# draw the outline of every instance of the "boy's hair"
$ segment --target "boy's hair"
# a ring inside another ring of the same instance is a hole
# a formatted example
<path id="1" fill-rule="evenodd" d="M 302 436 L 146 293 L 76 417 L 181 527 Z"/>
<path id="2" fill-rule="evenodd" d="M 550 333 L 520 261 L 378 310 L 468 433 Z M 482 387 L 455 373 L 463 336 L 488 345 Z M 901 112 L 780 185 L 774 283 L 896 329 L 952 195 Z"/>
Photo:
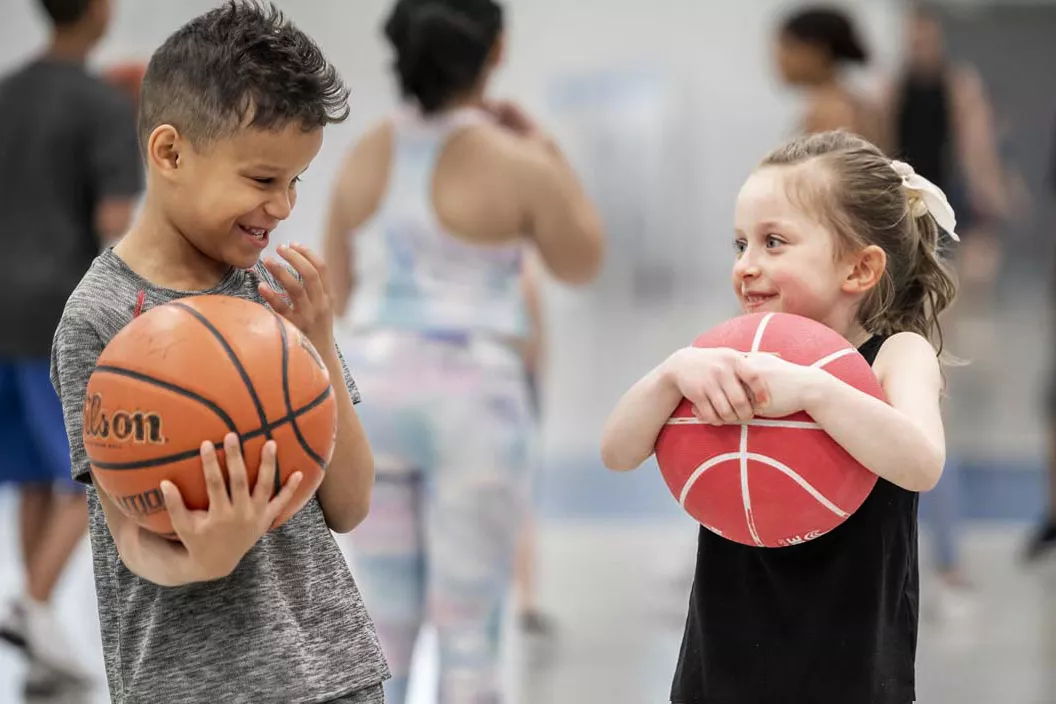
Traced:
<path id="1" fill-rule="evenodd" d="M 197 147 L 234 134 L 241 128 L 280 129 L 291 123 L 299 123 L 306 132 L 345 120 L 349 113 L 347 88 L 314 41 L 292 24 L 272 3 L 262 4 L 252 0 L 232 0 L 192 20 L 171 35 L 153 54 L 143 79 L 138 125 L 140 142 L 145 153 L 151 132 L 160 124 L 170 124 Z"/>
<path id="2" fill-rule="evenodd" d="M 954 275 L 943 256 L 941 241 L 950 239 L 920 203 L 912 202 L 890 160 L 874 145 L 862 138 L 843 131 L 830 131 L 796 138 L 773 152 L 762 161 L 762 166 L 797 166 L 811 163 L 824 167 L 821 177 L 803 178 L 805 173 L 798 175 L 794 196 L 828 223 L 837 234 L 837 256 L 875 244 L 886 252 L 887 262 L 880 283 L 867 293 L 858 310 L 859 323 L 869 332 L 883 334 L 912 331 L 929 339 L 941 356 L 944 344 L 938 315 L 954 300 L 957 288 Z"/>
<path id="3" fill-rule="evenodd" d="M 94 0 L 40 0 L 40 4 L 55 27 L 64 27 L 75 24 L 81 20 Z"/>

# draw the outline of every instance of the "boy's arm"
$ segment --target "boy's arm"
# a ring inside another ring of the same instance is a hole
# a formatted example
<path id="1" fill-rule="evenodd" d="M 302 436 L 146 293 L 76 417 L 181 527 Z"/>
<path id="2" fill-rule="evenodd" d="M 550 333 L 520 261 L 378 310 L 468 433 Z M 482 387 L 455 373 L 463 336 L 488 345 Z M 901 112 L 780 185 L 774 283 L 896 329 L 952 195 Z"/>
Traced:
<path id="1" fill-rule="evenodd" d="M 147 580 L 163 586 L 174 586 L 196 581 L 194 574 L 190 574 L 185 563 L 186 554 L 178 544 L 140 529 L 138 524 L 120 511 L 101 488 L 94 484 L 82 438 L 84 399 L 89 379 L 98 358 L 105 346 L 94 331 L 64 318 L 54 336 L 51 363 L 51 376 L 53 385 L 62 403 L 71 456 L 72 475 L 74 479 L 95 486 L 110 531 L 121 559 L 131 572 Z"/>
<path id="2" fill-rule="evenodd" d="M 317 495 L 328 527 L 336 533 L 349 533 L 367 517 L 374 480 L 374 462 L 370 445 L 354 407 L 360 400 L 360 394 L 339 350 L 334 345 L 327 354 L 320 354 L 333 380 L 337 406 L 337 432 L 334 450 Z"/>
<path id="3" fill-rule="evenodd" d="M 208 512 L 172 511 L 173 505 L 166 496 L 174 526 L 184 542 L 170 541 L 140 527 L 138 523 L 124 515 L 99 486 L 95 487 L 110 532 L 121 560 L 130 571 L 143 579 L 161 586 L 171 587 L 219 579 L 228 575 L 267 529 L 289 499 L 297 484 L 289 482 L 272 502 L 268 502 L 273 474 L 269 478 L 263 464 L 259 484 L 266 481 L 265 489 L 257 493 L 254 506 L 238 501 L 241 495 L 236 487 L 232 461 L 239 447 L 227 447 L 231 476 L 231 500 L 237 504 L 237 513 L 213 502 L 214 495 L 228 499 L 220 469 L 215 465 L 211 472 L 219 489 L 210 488 L 210 508 Z M 61 400 L 71 453 L 72 476 L 79 481 L 92 484 L 90 465 L 82 439 L 84 399 L 90 377 L 105 346 L 92 328 L 64 315 L 53 341 L 51 368 L 52 383 Z M 211 474 L 206 472 L 207 485 Z M 273 469 L 273 459 L 268 466 Z"/>
<path id="4" fill-rule="evenodd" d="M 361 395 L 333 338 L 331 314 L 327 342 L 312 341 L 329 373 L 337 408 L 337 425 L 334 450 L 316 494 L 328 528 L 337 533 L 348 533 L 361 523 L 368 513 L 374 480 L 374 464 L 371 448 L 354 407 L 361 399 Z M 301 245 L 292 245 L 279 250 L 288 258 L 285 262 L 269 261 L 257 265 L 256 271 L 262 282 L 261 294 L 272 309 L 289 320 L 311 338 L 296 313 L 295 296 L 306 295 L 305 289 L 325 287 L 329 281 L 325 265 L 317 255 Z M 301 273 L 290 263 L 290 259 L 298 262 L 312 280 L 306 283 Z"/>
<path id="5" fill-rule="evenodd" d="M 121 512 L 105 492 L 95 483 L 95 488 L 103 510 L 106 522 L 122 562 L 132 573 L 159 586 L 172 587 L 210 579 L 204 575 L 196 575 L 188 561 L 188 553 L 179 543 L 161 537 L 143 529 L 134 521 Z"/>

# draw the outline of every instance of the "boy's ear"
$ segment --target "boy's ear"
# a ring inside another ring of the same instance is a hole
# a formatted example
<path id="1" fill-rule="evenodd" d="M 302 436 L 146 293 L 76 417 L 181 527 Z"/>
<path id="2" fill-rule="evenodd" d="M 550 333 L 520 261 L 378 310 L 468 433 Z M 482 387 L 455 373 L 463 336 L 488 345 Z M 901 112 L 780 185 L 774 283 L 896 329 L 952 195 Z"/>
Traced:
<path id="1" fill-rule="evenodd" d="M 155 128 L 148 139 L 146 154 L 148 161 L 155 171 L 164 177 L 173 177 L 181 165 L 181 155 L 187 144 L 173 125 L 163 124 Z"/>

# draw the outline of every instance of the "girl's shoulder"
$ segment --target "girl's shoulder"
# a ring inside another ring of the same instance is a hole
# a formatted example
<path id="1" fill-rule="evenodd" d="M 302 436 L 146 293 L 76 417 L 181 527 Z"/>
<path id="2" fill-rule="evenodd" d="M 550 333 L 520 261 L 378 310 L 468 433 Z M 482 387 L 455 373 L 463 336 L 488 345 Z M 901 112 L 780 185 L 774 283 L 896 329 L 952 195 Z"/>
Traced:
<path id="1" fill-rule="evenodd" d="M 934 346 L 928 339 L 919 333 L 906 331 L 893 334 L 884 339 L 877 353 L 873 368 L 882 385 L 894 377 L 909 376 L 923 380 L 931 378 L 941 379 L 939 359 Z"/>

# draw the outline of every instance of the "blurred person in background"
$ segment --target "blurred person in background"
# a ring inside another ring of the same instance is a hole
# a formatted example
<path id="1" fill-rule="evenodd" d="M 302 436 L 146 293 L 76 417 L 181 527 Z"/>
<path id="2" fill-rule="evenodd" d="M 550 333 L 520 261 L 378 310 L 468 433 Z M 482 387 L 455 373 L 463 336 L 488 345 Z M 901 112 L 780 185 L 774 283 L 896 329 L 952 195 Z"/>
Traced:
<path id="1" fill-rule="evenodd" d="M 542 376 L 545 371 L 545 331 L 543 323 L 539 263 L 535 256 L 526 256 L 524 262 L 523 285 L 529 332 L 523 343 L 523 355 L 531 406 L 536 427 L 535 445 L 536 451 L 532 453 L 535 476 L 532 482 L 531 495 L 518 545 L 515 566 L 515 596 L 516 610 L 521 630 L 530 635 L 544 637 L 552 636 L 554 631 L 553 621 L 541 610 L 538 599 L 537 584 L 538 569 L 537 564 L 537 518 L 542 452 L 538 431 L 542 421 L 542 401 L 541 394 Z"/>
<path id="2" fill-rule="evenodd" d="M 778 31 L 775 56 L 779 75 L 787 85 L 804 93 L 807 100 L 806 109 L 800 124 L 800 131 L 809 133 L 843 128 L 882 146 L 882 124 L 876 105 L 851 87 L 845 77 L 845 69 L 854 65 L 868 65 L 869 53 L 850 17 L 840 10 L 824 6 L 811 6 L 797 10 L 785 18 Z"/>
<path id="3" fill-rule="evenodd" d="M 991 308 L 984 302 L 990 297 L 999 266 L 998 222 L 1007 211 L 1004 173 L 998 151 L 993 113 L 980 76 L 970 65 L 954 61 L 947 55 L 942 28 L 937 17 L 923 6 L 913 6 L 907 16 L 903 69 L 884 89 L 882 101 L 887 141 L 894 156 L 907 162 L 946 193 L 957 216 L 957 230 L 963 241 L 951 250 L 961 287 L 958 299 L 947 313 L 951 330 L 950 340 L 953 353 L 977 364 L 986 352 L 969 328 Z M 961 530 L 959 504 L 962 471 L 952 450 L 943 477 L 934 491 L 921 498 L 921 507 L 933 532 L 939 581 L 933 604 L 937 617 L 948 622 L 971 615 L 976 600 L 964 570 L 958 546 Z M 977 377 L 983 368 L 976 366 L 967 370 Z"/>
<path id="4" fill-rule="evenodd" d="M 1028 539 L 1024 552 L 1025 559 L 1029 562 L 1035 562 L 1042 558 L 1049 559 L 1056 554 L 1056 372 L 1050 371 L 1051 377 L 1048 393 L 1047 404 L 1049 439 L 1049 491 L 1045 514 Z M 1052 195 L 1056 198 L 1056 122 L 1054 127 L 1049 181 Z M 1056 285 L 1056 276 L 1053 282 L 1049 285 Z"/>
<path id="5" fill-rule="evenodd" d="M 492 0 L 399 0 L 383 28 L 395 54 L 394 68 L 405 104 L 397 114 L 370 129 L 351 150 L 342 166 L 332 198 L 324 249 L 335 292 L 335 308 L 351 332 L 340 341 L 367 399 L 359 411 L 375 454 L 376 482 L 370 515 L 352 537 L 352 552 L 360 584 L 394 676 L 386 685 L 387 702 L 405 704 L 415 643 L 426 621 L 436 628 L 439 647 L 439 702 L 503 702 L 499 663 L 502 606 L 513 585 L 514 563 L 530 497 L 535 422 L 526 381 L 525 341 L 531 337 L 524 276 L 525 252 L 532 250 L 553 277 L 568 284 L 587 284 L 599 271 L 604 243 L 599 216 L 555 141 L 517 105 L 487 101 L 488 81 L 504 57 L 504 9 Z"/>
<path id="6" fill-rule="evenodd" d="M 901 72 L 884 88 L 885 138 L 894 154 L 914 165 L 917 170 L 945 190 L 958 217 L 958 231 L 965 239 L 957 251 L 962 290 L 957 317 L 976 316 L 990 309 L 987 304 L 1000 264 L 999 225 L 1009 214 L 1007 174 L 1001 158 L 993 108 L 979 73 L 969 64 L 949 58 L 939 17 L 919 4 L 910 10 L 906 27 L 905 61 Z"/>
<path id="7" fill-rule="evenodd" d="M 0 482 L 18 484 L 21 493 L 19 523 L 25 588 L 0 617 L 0 638 L 21 649 L 31 661 L 27 689 L 44 690 L 66 681 L 84 682 L 90 677 L 76 650 L 71 646 L 52 605 L 53 592 L 70 558 L 87 531 L 87 510 L 83 489 L 71 479 L 69 451 L 60 402 L 50 382 L 49 359 L 52 338 L 66 301 L 102 247 L 122 234 L 128 225 L 143 179 L 133 108 L 126 94 L 87 73 L 85 61 L 107 31 L 111 9 L 109 0 L 40 0 L 51 27 L 50 43 L 43 52 L 0 80 L 0 168 L 7 176 L 0 191 L 0 237 L 8 263 L 5 286 L 7 300 L 0 313 L 0 422 Z"/>

